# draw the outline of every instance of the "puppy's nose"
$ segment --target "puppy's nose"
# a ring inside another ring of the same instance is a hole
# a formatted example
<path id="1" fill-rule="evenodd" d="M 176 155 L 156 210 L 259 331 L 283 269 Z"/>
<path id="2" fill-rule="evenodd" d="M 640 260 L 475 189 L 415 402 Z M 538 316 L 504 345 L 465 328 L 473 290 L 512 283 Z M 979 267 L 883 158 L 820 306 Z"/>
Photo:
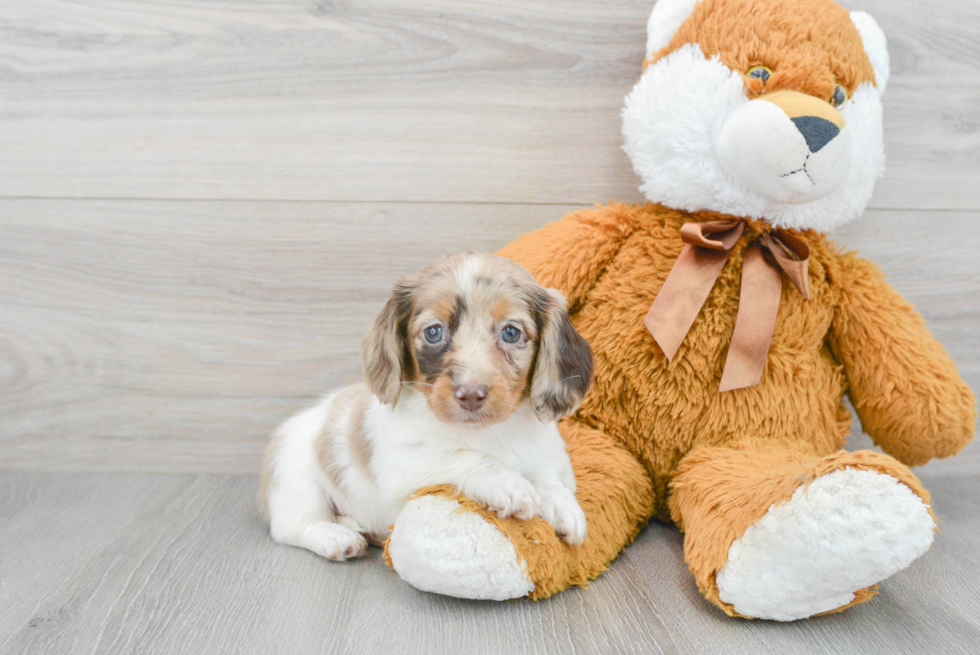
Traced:
<path id="1" fill-rule="evenodd" d="M 454 388 L 454 394 L 460 406 L 465 409 L 471 411 L 477 410 L 482 406 L 486 399 L 488 394 L 488 388 L 484 385 L 461 385 Z"/>
<path id="2" fill-rule="evenodd" d="M 840 133 L 840 129 L 833 123 L 828 120 L 814 116 L 801 116 L 791 119 L 805 139 L 808 147 L 812 153 L 816 153 L 832 140 Z"/>

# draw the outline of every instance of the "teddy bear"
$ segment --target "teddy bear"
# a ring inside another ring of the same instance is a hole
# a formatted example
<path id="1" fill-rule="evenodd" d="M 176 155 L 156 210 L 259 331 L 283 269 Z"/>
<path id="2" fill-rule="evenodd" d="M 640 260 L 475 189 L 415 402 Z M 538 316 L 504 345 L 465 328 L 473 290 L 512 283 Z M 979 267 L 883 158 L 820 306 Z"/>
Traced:
<path id="1" fill-rule="evenodd" d="M 594 384 L 578 412 L 560 425 L 577 478 L 577 496 L 587 516 L 588 538 L 582 546 L 567 546 L 543 519 L 502 519 L 446 485 L 419 490 L 400 514 L 386 545 L 385 558 L 403 579 L 420 589 L 468 599 L 543 598 L 598 577 L 652 518 L 675 523 L 684 534 L 684 557 L 704 597 L 730 616 L 788 621 L 842 610 L 872 598 L 879 583 L 929 550 L 937 524 L 928 493 L 908 467 L 957 453 L 974 435 L 977 402 L 948 355 L 874 264 L 834 245 L 827 234 L 862 214 L 884 165 L 881 98 L 890 75 L 885 36 L 872 17 L 826 0 L 659 0 L 650 15 L 644 67 L 622 110 L 624 145 L 648 202 L 640 205 L 612 204 L 578 211 L 514 241 L 499 253 L 528 267 L 540 282 L 567 295 L 572 322 L 594 350 Z M 851 422 L 843 397 L 849 396 L 865 430 L 883 451 L 842 451 Z"/>

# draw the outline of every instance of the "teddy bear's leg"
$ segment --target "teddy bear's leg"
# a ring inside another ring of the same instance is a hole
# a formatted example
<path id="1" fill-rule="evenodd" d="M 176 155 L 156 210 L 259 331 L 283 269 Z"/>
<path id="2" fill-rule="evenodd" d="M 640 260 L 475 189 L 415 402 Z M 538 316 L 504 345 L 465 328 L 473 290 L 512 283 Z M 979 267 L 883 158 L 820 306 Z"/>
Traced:
<path id="1" fill-rule="evenodd" d="M 746 442 L 734 448 L 697 448 L 686 456 L 677 469 L 670 488 L 670 514 L 685 533 L 685 558 L 703 594 L 730 615 L 781 620 L 793 620 L 843 609 L 871 598 L 876 592 L 876 583 L 904 568 L 930 548 L 936 526 L 928 494 L 908 468 L 890 456 L 870 451 L 840 452 L 820 457 L 800 446 L 780 446 L 771 442 Z"/>
<path id="2" fill-rule="evenodd" d="M 410 500 L 397 519 L 385 549 L 386 560 L 403 579 L 419 589 L 458 597 L 501 600 L 526 596 L 541 600 L 572 585 L 583 585 L 603 572 L 624 546 L 634 538 L 652 513 L 654 496 L 650 479 L 641 463 L 615 439 L 571 420 L 560 425 L 576 476 L 578 500 L 586 515 L 588 535 L 582 546 L 570 546 L 557 537 L 552 526 L 539 517 L 526 521 L 511 518 L 501 519 L 449 486 L 432 487 L 422 490 Z"/>

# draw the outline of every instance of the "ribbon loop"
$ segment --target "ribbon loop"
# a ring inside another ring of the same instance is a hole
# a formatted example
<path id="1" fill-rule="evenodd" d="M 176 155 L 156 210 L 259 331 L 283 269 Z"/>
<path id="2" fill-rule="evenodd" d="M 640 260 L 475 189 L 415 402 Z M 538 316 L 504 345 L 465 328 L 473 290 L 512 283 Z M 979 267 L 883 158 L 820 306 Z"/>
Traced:
<path id="1" fill-rule="evenodd" d="M 702 223 L 687 223 L 681 226 L 680 233 L 682 239 L 686 244 L 718 250 L 730 251 L 742 235 L 745 228 L 745 221 L 715 221 Z"/>
<path id="2" fill-rule="evenodd" d="M 783 271 L 803 296 L 808 299 L 810 294 L 808 268 L 810 251 L 806 243 L 788 232 L 763 233 L 761 240 L 750 244 L 744 253 L 739 307 L 719 390 L 723 392 L 758 385 L 764 369 L 775 326 L 781 293 Z M 746 222 L 739 220 L 684 224 L 679 232 L 685 245 L 644 320 L 645 325 L 670 362 L 687 335 L 729 258 L 731 251 L 744 233 Z M 771 254 L 771 259 L 766 257 L 763 250 Z"/>

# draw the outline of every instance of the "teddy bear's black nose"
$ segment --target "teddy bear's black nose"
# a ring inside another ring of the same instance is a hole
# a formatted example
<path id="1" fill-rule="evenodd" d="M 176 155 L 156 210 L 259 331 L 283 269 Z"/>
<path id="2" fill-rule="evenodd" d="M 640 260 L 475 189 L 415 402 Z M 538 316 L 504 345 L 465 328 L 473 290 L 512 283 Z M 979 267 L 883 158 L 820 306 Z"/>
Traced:
<path id="1" fill-rule="evenodd" d="M 812 116 L 800 116 L 791 119 L 805 139 L 809 149 L 812 153 L 816 153 L 832 140 L 840 133 L 840 129 L 832 122 L 823 118 Z"/>

